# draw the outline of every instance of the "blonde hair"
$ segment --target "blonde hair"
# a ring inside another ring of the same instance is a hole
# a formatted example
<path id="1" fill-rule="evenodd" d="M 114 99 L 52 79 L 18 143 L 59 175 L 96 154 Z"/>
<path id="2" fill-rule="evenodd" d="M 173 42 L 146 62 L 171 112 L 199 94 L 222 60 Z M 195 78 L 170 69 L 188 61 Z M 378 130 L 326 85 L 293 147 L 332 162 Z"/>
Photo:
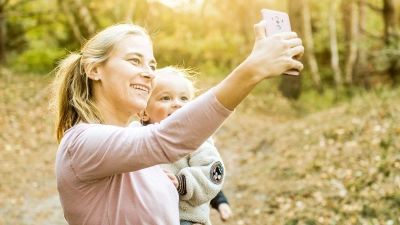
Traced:
<path id="1" fill-rule="evenodd" d="M 167 77 L 173 75 L 177 75 L 183 77 L 187 82 L 190 92 L 190 100 L 193 100 L 196 96 L 199 90 L 195 87 L 195 86 L 197 82 L 196 76 L 199 74 L 190 68 L 186 68 L 178 66 L 169 66 L 161 69 L 157 69 L 155 72 L 155 79 L 163 77 Z"/>
<path id="2" fill-rule="evenodd" d="M 199 90 L 195 86 L 197 82 L 197 81 L 196 77 L 198 73 L 191 69 L 178 66 L 169 66 L 161 69 L 157 69 L 155 72 L 155 78 L 156 80 L 162 78 L 170 78 L 173 76 L 180 76 L 184 78 L 186 82 L 190 92 L 189 100 L 192 101 L 196 96 Z M 150 124 L 150 121 L 144 121 L 143 117 L 142 117 L 146 110 L 142 110 L 142 115 L 139 115 L 139 119 L 140 123 L 144 126 Z"/>
<path id="3" fill-rule="evenodd" d="M 60 62 L 55 71 L 55 78 L 51 86 L 52 92 L 50 108 L 55 114 L 55 132 L 59 144 L 64 135 L 65 131 L 77 124 L 81 122 L 90 123 L 104 123 L 103 116 L 96 106 L 93 97 L 93 81 L 87 77 L 86 72 L 90 72 L 95 65 L 105 63 L 118 42 L 128 35 L 139 35 L 148 38 L 151 43 L 151 39 L 146 30 L 139 26 L 130 23 L 128 24 L 119 24 L 111 26 L 100 32 L 86 42 L 80 53 L 72 53 Z"/>

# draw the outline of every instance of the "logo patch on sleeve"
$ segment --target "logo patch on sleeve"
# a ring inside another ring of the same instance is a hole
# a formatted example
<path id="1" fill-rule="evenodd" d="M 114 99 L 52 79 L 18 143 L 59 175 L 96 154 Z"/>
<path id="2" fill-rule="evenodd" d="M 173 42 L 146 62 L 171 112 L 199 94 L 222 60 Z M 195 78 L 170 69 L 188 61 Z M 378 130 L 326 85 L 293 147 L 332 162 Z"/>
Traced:
<path id="1" fill-rule="evenodd" d="M 221 162 L 219 161 L 217 162 L 215 162 L 211 167 L 210 174 L 212 182 L 216 184 L 221 184 L 223 180 L 224 174 L 224 168 Z"/>

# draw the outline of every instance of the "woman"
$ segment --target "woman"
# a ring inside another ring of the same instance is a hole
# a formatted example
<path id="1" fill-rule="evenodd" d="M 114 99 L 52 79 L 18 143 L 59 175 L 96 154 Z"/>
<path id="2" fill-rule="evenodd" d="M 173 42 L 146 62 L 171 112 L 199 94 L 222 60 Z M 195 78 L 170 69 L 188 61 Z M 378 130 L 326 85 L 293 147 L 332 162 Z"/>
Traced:
<path id="1" fill-rule="evenodd" d="M 219 84 L 194 100 L 160 123 L 137 128 L 128 127 L 129 118 L 144 109 L 153 87 L 154 71 L 156 67 L 151 41 L 145 30 L 132 24 L 123 24 L 112 26 L 104 30 L 88 41 L 79 54 L 73 53 L 59 64 L 53 86 L 54 94 L 53 99 L 56 115 L 56 132 L 59 143 L 56 159 L 57 185 L 65 217 L 69 224 L 179 224 L 178 194 L 173 184 L 158 165 L 174 162 L 195 150 L 222 125 L 235 108 L 258 83 L 267 78 L 275 77 L 292 68 L 302 71 L 303 65 L 297 60 L 302 56 L 304 49 L 295 33 L 283 33 L 267 38 L 265 34 L 265 20 L 255 25 L 256 41 L 251 55 Z"/>

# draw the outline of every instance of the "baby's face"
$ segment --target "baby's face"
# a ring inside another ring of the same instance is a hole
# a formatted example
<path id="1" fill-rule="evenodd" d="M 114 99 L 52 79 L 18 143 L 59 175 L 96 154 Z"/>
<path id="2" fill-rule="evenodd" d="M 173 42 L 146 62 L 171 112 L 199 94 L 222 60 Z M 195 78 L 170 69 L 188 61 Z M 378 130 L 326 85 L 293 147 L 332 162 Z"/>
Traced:
<path id="1" fill-rule="evenodd" d="M 165 77 L 157 77 L 156 87 L 155 87 L 147 104 L 146 113 L 149 119 L 149 123 L 153 124 L 161 121 L 186 104 L 191 100 L 190 88 L 189 87 L 188 82 L 184 77 L 178 76 L 167 76 Z"/>

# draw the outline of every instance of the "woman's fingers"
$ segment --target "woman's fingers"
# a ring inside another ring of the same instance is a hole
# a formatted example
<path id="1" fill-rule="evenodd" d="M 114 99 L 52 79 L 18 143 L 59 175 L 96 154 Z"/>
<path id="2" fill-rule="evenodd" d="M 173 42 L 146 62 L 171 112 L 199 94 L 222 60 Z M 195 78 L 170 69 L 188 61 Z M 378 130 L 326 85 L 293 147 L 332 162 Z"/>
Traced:
<path id="1" fill-rule="evenodd" d="M 287 43 L 288 47 L 292 48 L 297 46 L 301 46 L 302 45 L 302 41 L 301 39 L 296 37 L 297 38 L 293 38 L 287 39 L 284 41 Z"/>
<path id="2" fill-rule="evenodd" d="M 282 37 L 285 40 L 293 39 L 298 38 L 297 33 L 295 32 L 281 32 L 283 33 L 278 33 L 274 35 Z M 301 42 L 301 39 L 300 40 Z"/>
<path id="3" fill-rule="evenodd" d="M 301 72 L 303 70 L 304 66 L 300 61 L 294 60 L 292 61 L 294 61 L 293 64 L 292 68 L 298 70 L 296 71 Z"/>
<path id="4" fill-rule="evenodd" d="M 302 41 L 301 39 L 296 37 L 297 38 L 293 38 L 286 40 L 287 46 L 288 47 L 287 51 L 290 58 L 294 60 L 294 64 L 296 64 L 292 67 L 296 69 L 300 72 L 303 68 L 303 64 L 300 62 L 299 61 L 302 57 L 304 53 L 304 46 L 302 45 Z M 285 36 L 287 37 L 291 36 L 289 35 Z"/>
<path id="5" fill-rule="evenodd" d="M 293 55 L 293 59 L 298 60 L 300 60 L 302 57 L 304 53 L 304 46 L 300 45 L 301 46 L 297 46 L 290 49 L 291 53 L 289 54 Z"/>

